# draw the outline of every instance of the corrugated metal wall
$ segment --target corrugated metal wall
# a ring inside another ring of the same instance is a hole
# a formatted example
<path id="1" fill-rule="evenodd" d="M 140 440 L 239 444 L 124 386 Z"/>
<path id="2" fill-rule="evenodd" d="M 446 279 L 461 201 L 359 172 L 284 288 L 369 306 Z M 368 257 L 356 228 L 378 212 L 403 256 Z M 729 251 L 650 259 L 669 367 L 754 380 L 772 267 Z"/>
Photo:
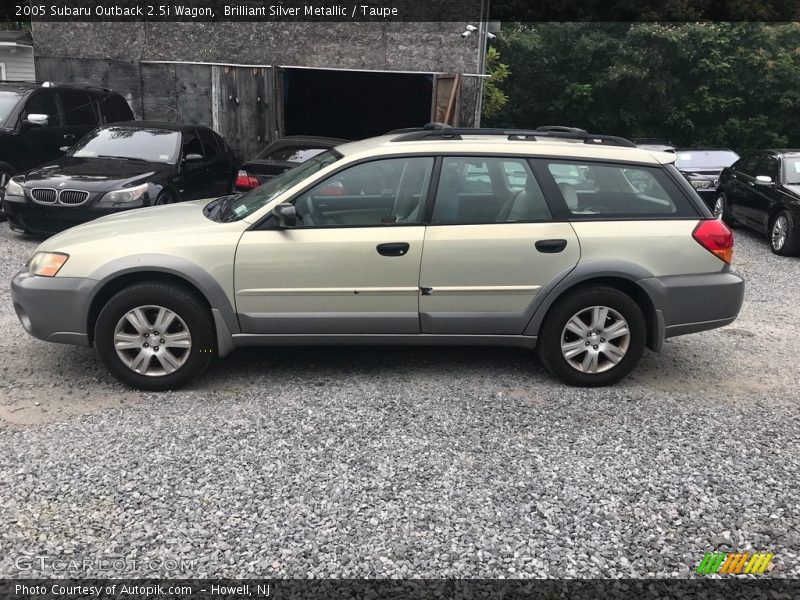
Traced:
<path id="1" fill-rule="evenodd" d="M 7 81 L 22 80 L 32 81 L 36 79 L 33 52 L 32 48 L 13 46 L 4 46 L 0 48 L 0 63 L 4 64 L 5 78 Z"/>

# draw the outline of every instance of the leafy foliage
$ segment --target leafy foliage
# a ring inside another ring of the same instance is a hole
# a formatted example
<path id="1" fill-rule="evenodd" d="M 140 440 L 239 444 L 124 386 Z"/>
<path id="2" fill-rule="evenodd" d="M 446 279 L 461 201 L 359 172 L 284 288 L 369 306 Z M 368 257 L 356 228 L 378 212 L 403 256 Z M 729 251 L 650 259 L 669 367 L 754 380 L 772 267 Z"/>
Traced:
<path id="1" fill-rule="evenodd" d="M 508 98 L 500 88 L 499 84 L 506 80 L 510 73 L 507 65 L 500 62 L 500 52 L 494 47 L 488 47 L 486 55 L 486 72 L 489 76 L 484 83 L 483 92 L 484 96 L 483 100 L 482 111 L 483 116 L 490 117 L 498 112 L 506 103 Z"/>
<path id="2" fill-rule="evenodd" d="M 484 120 L 486 126 L 529 127 L 552 124 L 578 126 L 599 133 L 666 138 L 681 146 L 723 146 L 742 151 L 765 147 L 800 146 L 800 23 L 766 25 L 755 23 L 543 23 L 515 25 L 503 31 L 496 44 L 511 69 L 503 88 L 509 102 Z"/>

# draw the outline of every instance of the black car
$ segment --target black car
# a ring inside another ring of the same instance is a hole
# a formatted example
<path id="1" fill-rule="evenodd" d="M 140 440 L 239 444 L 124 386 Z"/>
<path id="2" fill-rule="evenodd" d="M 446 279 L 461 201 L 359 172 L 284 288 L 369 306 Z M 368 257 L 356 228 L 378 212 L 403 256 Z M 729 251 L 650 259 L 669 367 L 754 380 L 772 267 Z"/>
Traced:
<path id="1" fill-rule="evenodd" d="M 676 157 L 675 166 L 687 179 L 709 208 L 713 209 L 716 198 L 716 188 L 719 182 L 720 173 L 723 169 L 733 164 L 740 156 L 733 151 L 728 149 L 704 148 L 684 148 L 676 150 Z"/>
<path id="2" fill-rule="evenodd" d="M 267 146 L 254 158 L 243 164 L 235 180 L 235 187 L 237 191 L 245 191 L 259 186 L 268 180 L 316 155 L 347 141 L 342 139 L 325 137 L 303 136 L 289 136 L 275 141 Z"/>
<path id="3" fill-rule="evenodd" d="M 237 166 L 234 153 L 225 141 L 210 129 L 202 126 L 138 121 L 119 123 L 96 128 L 70 149 L 62 158 L 12 178 L 7 185 L 3 203 L 11 229 L 22 232 L 53 233 L 107 214 L 140 207 L 225 195 L 231 193 Z"/>
<path id="4" fill-rule="evenodd" d="M 800 150 L 768 150 L 747 154 L 721 173 L 714 210 L 715 214 L 729 225 L 741 224 L 767 235 L 773 252 L 780 255 L 793 256 L 800 254 Z"/>
<path id="5" fill-rule="evenodd" d="M 109 89 L 79 85 L 20 83 L 0 83 L 0 189 L 9 177 L 60 157 L 63 153 L 61 148 L 71 146 L 98 125 L 132 120 L 134 116 L 126 100 L 119 94 Z"/>

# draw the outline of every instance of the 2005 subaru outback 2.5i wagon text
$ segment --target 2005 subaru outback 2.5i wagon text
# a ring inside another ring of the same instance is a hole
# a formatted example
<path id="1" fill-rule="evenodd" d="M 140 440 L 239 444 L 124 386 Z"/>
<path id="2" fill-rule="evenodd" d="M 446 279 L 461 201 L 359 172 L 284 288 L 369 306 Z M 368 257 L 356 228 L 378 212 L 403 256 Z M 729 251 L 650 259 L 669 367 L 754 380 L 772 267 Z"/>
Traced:
<path id="1" fill-rule="evenodd" d="M 45 240 L 11 286 L 19 320 L 31 334 L 46 341 L 95 346 L 108 369 L 123 382 L 143 390 L 178 388 L 203 372 L 215 355 L 223 356 L 240 346 L 303 344 L 480 344 L 536 347 L 545 366 L 567 384 L 593 386 L 614 383 L 634 369 L 646 346 L 658 352 L 668 337 L 720 327 L 734 321 L 743 301 L 744 281 L 730 267 L 733 240 L 730 230 L 713 216 L 672 164 L 675 155 L 637 149 L 627 140 L 570 129 L 519 131 L 469 130 L 435 127 L 397 131 L 385 136 L 341 145 L 321 154 L 245 194 L 133 211 L 98 219 Z"/>

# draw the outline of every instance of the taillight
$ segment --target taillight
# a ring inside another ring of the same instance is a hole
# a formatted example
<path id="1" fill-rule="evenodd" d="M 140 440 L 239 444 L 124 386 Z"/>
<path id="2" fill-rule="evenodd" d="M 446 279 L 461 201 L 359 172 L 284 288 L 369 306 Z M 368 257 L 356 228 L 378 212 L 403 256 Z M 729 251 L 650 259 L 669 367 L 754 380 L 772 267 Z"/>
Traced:
<path id="1" fill-rule="evenodd" d="M 248 174 L 246 170 L 240 170 L 238 173 L 234 183 L 234 187 L 239 188 L 250 189 L 258 187 L 260 185 L 257 178 Z"/>
<path id="2" fill-rule="evenodd" d="M 726 263 L 731 264 L 733 253 L 733 236 L 731 231 L 721 220 L 715 219 L 708 219 L 699 222 L 693 231 L 692 236 L 699 244 Z"/>

